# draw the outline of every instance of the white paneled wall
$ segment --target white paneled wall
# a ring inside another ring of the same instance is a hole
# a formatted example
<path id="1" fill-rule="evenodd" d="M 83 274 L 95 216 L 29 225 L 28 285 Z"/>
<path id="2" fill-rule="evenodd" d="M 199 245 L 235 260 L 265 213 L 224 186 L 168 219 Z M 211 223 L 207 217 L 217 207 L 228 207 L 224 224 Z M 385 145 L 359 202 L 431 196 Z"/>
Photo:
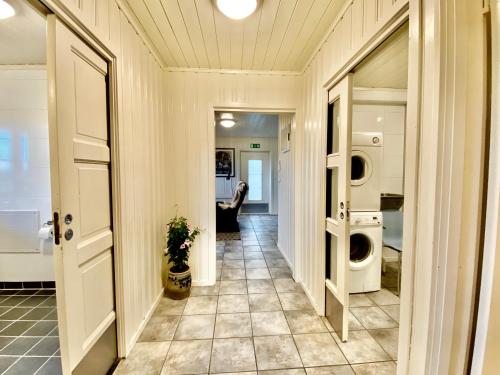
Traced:
<path id="1" fill-rule="evenodd" d="M 301 182 L 297 185 L 300 191 L 296 191 L 296 196 L 303 197 L 296 216 L 296 228 L 300 228 L 301 232 L 297 239 L 297 279 L 302 282 L 305 290 L 318 312 L 322 312 L 324 307 L 324 274 L 320 271 L 324 269 L 324 212 L 321 212 L 324 205 L 320 198 L 321 188 L 320 184 L 323 180 L 325 147 L 323 135 L 325 131 L 325 117 L 324 110 L 325 90 L 324 85 L 341 70 L 363 45 L 369 42 L 384 25 L 407 4 L 407 0 L 355 0 L 346 5 L 345 11 L 317 53 L 311 60 L 304 73 L 302 97 L 303 101 L 302 113 L 303 119 L 297 123 L 297 138 L 302 157 L 298 158 L 297 173 Z"/>
<path id="2" fill-rule="evenodd" d="M 197 284 L 210 284 L 215 282 L 215 173 L 214 168 L 215 128 L 213 118 L 213 108 L 242 108 L 250 110 L 272 109 L 277 111 L 285 109 L 295 109 L 299 105 L 301 76 L 295 75 L 238 74 L 198 72 L 167 72 L 165 81 L 168 134 L 169 163 L 174 169 L 174 173 L 169 175 L 169 179 L 175 183 L 174 194 L 174 201 L 178 206 L 178 211 L 204 230 L 195 243 L 190 260 L 193 276 L 193 282 Z"/>
<path id="3" fill-rule="evenodd" d="M 278 247 L 289 264 L 292 270 L 294 269 L 295 260 L 294 253 L 294 238 L 295 234 L 293 217 L 294 211 L 294 173 L 293 169 L 294 165 L 293 161 L 294 151 L 292 147 L 287 152 L 282 152 L 280 146 L 278 149 L 279 154 L 278 159 L 278 197 L 279 201 L 278 214 Z M 286 128 L 290 125 L 290 129 L 295 128 L 294 124 L 295 118 L 294 114 L 280 114 L 279 119 L 279 141 L 281 146 L 282 138 L 282 134 L 281 129 Z M 289 146 L 293 147 L 291 141 Z"/>
<path id="4" fill-rule="evenodd" d="M 129 342 L 134 339 L 138 329 L 144 322 L 146 315 L 153 305 L 162 289 L 161 277 L 163 240 L 162 235 L 162 227 L 169 215 L 166 205 L 169 195 L 169 187 L 167 179 L 170 175 L 168 167 L 165 162 L 164 108 L 163 83 L 163 72 L 124 15 L 121 15 L 121 42 L 119 94 L 121 98 L 120 145 L 122 159 L 120 165 L 122 181 L 122 209 L 123 241 L 122 246 L 124 269 L 126 336 Z"/>

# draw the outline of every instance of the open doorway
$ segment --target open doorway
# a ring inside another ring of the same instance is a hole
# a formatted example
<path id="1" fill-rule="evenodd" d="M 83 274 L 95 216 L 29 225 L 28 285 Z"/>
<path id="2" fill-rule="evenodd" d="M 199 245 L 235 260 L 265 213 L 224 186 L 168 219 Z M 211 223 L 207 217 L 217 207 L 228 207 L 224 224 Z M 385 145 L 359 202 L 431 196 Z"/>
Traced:
<path id="1" fill-rule="evenodd" d="M 0 20 L 0 44 L 2 52 L 0 58 L 0 171 L 1 188 L 0 217 L 0 373 L 5 374 L 61 374 L 61 356 L 59 348 L 59 332 L 56 300 L 52 216 L 51 181 L 49 142 L 49 123 L 47 89 L 46 19 L 22 0 L 9 1 L 16 15 Z"/>
<path id="2" fill-rule="evenodd" d="M 364 363 L 379 362 L 379 370 L 395 373 L 398 348 L 403 227 L 406 108 L 408 67 L 408 23 L 397 30 L 329 91 L 327 150 L 326 207 L 326 315 L 336 332 L 339 345 L 350 363 Z M 362 344 L 364 353 L 354 353 L 349 349 Z"/>

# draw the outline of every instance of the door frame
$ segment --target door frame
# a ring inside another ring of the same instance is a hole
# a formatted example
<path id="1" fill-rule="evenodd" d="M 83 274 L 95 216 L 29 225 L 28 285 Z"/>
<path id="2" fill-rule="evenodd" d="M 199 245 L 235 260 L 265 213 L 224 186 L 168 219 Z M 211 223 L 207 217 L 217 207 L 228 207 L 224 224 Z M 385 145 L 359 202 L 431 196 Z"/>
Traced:
<path id="1" fill-rule="evenodd" d="M 250 103 L 235 106 L 234 103 L 228 102 L 226 103 L 210 103 L 208 106 L 207 115 L 208 123 L 214 125 L 209 127 L 208 136 L 210 154 L 208 155 L 209 165 L 215 166 L 216 130 L 216 112 L 254 112 L 272 114 L 293 114 L 295 118 L 292 125 L 291 132 L 290 150 L 292 157 L 292 164 L 291 169 L 293 174 L 292 181 L 292 185 L 293 207 L 291 207 L 293 232 L 289 234 L 289 241 L 292 245 L 293 257 L 294 263 L 291 268 L 294 278 L 297 273 L 297 265 L 296 248 L 295 244 L 299 242 L 298 235 L 299 232 L 296 227 L 297 223 L 295 216 L 299 206 L 299 201 L 295 195 L 298 177 L 295 171 L 295 158 L 297 154 L 297 143 L 295 134 L 297 119 L 297 108 L 283 107 L 264 107 Z M 215 173 L 209 173 L 209 196 L 214 204 L 209 204 L 209 226 L 208 224 L 210 261 L 209 268 L 209 280 L 206 285 L 214 285 L 216 281 L 216 209 L 215 205 L 216 199 L 216 180 Z M 278 146 L 278 153 L 280 152 Z"/>
<path id="2" fill-rule="evenodd" d="M 118 358 L 125 357 L 127 344 L 125 330 L 124 277 L 122 244 L 123 240 L 122 225 L 122 201 L 123 197 L 121 185 L 121 160 L 120 141 L 122 137 L 119 125 L 119 101 L 117 52 L 111 50 L 90 33 L 80 21 L 73 16 L 56 0 L 26 0 L 46 16 L 52 14 L 56 16 L 77 36 L 104 59 L 108 64 L 108 99 L 111 164 L 111 187 L 112 221 L 114 248 L 113 254 L 114 274 L 114 283 Z M 49 91 L 48 99 L 49 107 L 55 100 L 54 94 L 55 84 L 54 72 L 48 72 L 47 82 Z M 54 262 L 54 269 L 56 276 L 62 273 L 63 267 L 61 262 Z M 49 122 L 56 120 L 49 117 Z M 69 370 L 63 367 L 63 371 Z M 51 160 L 51 164 L 56 161 Z"/>
<path id="3" fill-rule="evenodd" d="M 269 182 L 267 187 L 268 191 L 268 213 L 270 213 L 271 209 L 275 203 L 273 199 L 273 191 L 272 187 L 273 183 L 272 177 L 272 151 L 268 151 L 256 150 L 255 151 L 249 150 L 240 150 L 239 154 L 240 162 L 240 180 L 241 178 L 242 158 L 242 154 L 245 153 L 256 153 L 267 154 L 268 156 L 268 163 L 269 171 L 268 169 L 269 174 L 268 179 L 269 177 Z M 254 204 L 248 201 L 247 201 L 246 204 Z M 248 194 L 246 198 L 247 199 L 248 199 Z"/>

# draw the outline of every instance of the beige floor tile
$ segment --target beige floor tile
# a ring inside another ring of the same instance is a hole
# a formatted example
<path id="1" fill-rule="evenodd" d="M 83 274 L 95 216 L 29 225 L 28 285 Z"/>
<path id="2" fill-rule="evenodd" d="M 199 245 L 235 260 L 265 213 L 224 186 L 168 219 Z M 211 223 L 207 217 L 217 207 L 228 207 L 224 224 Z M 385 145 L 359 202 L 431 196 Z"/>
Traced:
<path id="1" fill-rule="evenodd" d="M 218 295 L 219 293 L 220 286 L 220 282 L 218 281 L 212 286 L 192 286 L 190 295 L 191 297 L 198 296 L 207 296 Z"/>
<path id="2" fill-rule="evenodd" d="M 258 245 L 258 241 L 253 240 L 256 242 L 252 245 L 244 245 L 243 248 L 245 252 L 260 252 L 261 250 L 260 246 Z"/>
<path id="3" fill-rule="evenodd" d="M 395 375 L 397 371 L 397 365 L 393 362 L 380 362 L 376 363 L 368 363 L 364 364 L 352 365 L 352 367 L 356 375 Z"/>
<path id="4" fill-rule="evenodd" d="M 244 259 L 247 260 L 263 260 L 264 258 L 263 254 L 259 251 L 254 251 L 256 252 L 244 252 Z"/>
<path id="5" fill-rule="evenodd" d="M 271 279 L 262 279 L 258 280 L 247 280 L 248 293 L 275 293 L 276 291 L 274 287 L 273 283 Z"/>
<path id="6" fill-rule="evenodd" d="M 231 268 L 223 267 L 222 271 L 221 280 L 243 280 L 246 278 L 245 273 L 245 269 L 243 268 Z"/>
<path id="7" fill-rule="evenodd" d="M 399 328 L 391 328 L 393 329 L 388 329 L 370 330 L 369 332 L 371 335 L 377 342 L 389 355 L 393 360 L 397 360 L 398 348 L 398 342 Z"/>
<path id="8" fill-rule="evenodd" d="M 271 268 L 288 268 L 288 264 L 285 259 L 271 258 L 266 260 L 267 266 Z"/>
<path id="9" fill-rule="evenodd" d="M 292 336 L 265 336 L 261 337 L 254 337 L 255 353 L 259 370 L 298 368 L 303 367 L 302 362 L 298 353 L 294 342 Z"/>
<path id="10" fill-rule="evenodd" d="M 263 259 L 250 259 L 245 261 L 245 266 L 247 270 L 251 268 L 267 268 L 267 265 L 265 260 Z"/>
<path id="11" fill-rule="evenodd" d="M 246 278 L 249 280 L 254 279 L 271 279 L 271 276 L 267 268 L 247 268 L 246 273 Z"/>
<path id="12" fill-rule="evenodd" d="M 400 314 L 400 305 L 383 305 L 385 306 L 380 306 L 382 310 L 386 313 L 394 320 L 399 324 Z"/>
<path id="13" fill-rule="evenodd" d="M 290 278 L 282 278 L 284 279 L 275 278 L 273 281 L 277 292 L 282 293 L 292 292 L 293 293 L 302 293 L 303 291 L 301 286 L 292 279 Z"/>
<path id="14" fill-rule="evenodd" d="M 180 321 L 174 336 L 174 340 L 182 340 L 205 339 L 211 339 L 213 336 L 215 321 L 215 315 L 193 315 L 191 316 L 183 316 Z"/>
<path id="15" fill-rule="evenodd" d="M 218 314 L 216 318 L 216 322 L 214 336 L 216 338 L 229 338 L 248 337 L 252 337 L 252 330 L 250 318 L 250 313 L 236 313 L 234 314 Z"/>
<path id="16" fill-rule="evenodd" d="M 268 293 L 264 294 L 249 294 L 250 311 L 253 312 L 280 311 L 282 310 L 281 304 L 276 293 Z"/>
<path id="17" fill-rule="evenodd" d="M 259 371 L 259 375 L 305 375 L 306 373 L 304 369 L 285 369 L 283 370 L 271 370 Z"/>
<path id="18" fill-rule="evenodd" d="M 167 341 L 172 340 L 173 337 L 180 319 L 180 316 L 153 316 L 147 324 L 140 337 L 138 341 L 142 342 L 159 341 Z"/>
<path id="19" fill-rule="evenodd" d="M 166 297 L 162 297 L 154 313 L 155 316 L 181 315 L 182 315 L 186 304 L 188 300 L 173 300 Z"/>
<path id="20" fill-rule="evenodd" d="M 251 338 L 232 338 L 228 339 L 214 339 L 211 359 L 210 370 L 211 373 L 224 372 L 233 372 L 252 371 L 256 370 L 255 354 L 253 344 Z"/>
<path id="21" fill-rule="evenodd" d="M 230 313 L 249 312 L 249 308 L 248 297 L 247 295 L 220 295 L 219 298 L 217 308 L 217 313 Z"/>
<path id="22" fill-rule="evenodd" d="M 380 306 L 385 305 L 392 305 L 399 304 L 401 299 L 389 291 L 385 289 L 381 290 L 376 292 L 366 294 L 368 298 L 369 298 L 373 301 L 378 305 Z"/>
<path id="23" fill-rule="evenodd" d="M 292 278 L 292 274 L 291 270 L 287 267 L 281 267 L 277 268 L 273 267 L 272 269 L 270 266 L 269 271 L 273 279 L 282 278 Z"/>
<path id="24" fill-rule="evenodd" d="M 282 311 L 276 311 L 274 312 L 265 312 L 251 313 L 253 336 L 278 335 L 282 335 L 291 334 L 285 317 Z"/>
<path id="25" fill-rule="evenodd" d="M 208 373 L 209 368 L 212 344 L 212 340 L 191 340 L 189 341 L 173 341 L 169 350 L 162 370 L 161 375 L 194 374 L 204 374 Z"/>
<path id="26" fill-rule="evenodd" d="M 350 311 L 366 329 L 392 328 L 397 327 L 397 323 L 386 314 L 381 308 L 377 306 L 371 307 L 361 307 L 351 308 Z"/>
<path id="27" fill-rule="evenodd" d="M 246 294 L 247 292 L 247 284 L 246 280 L 224 280 L 220 282 L 220 288 L 219 293 L 220 295 L 231 294 Z"/>
<path id="28" fill-rule="evenodd" d="M 243 252 L 234 252 L 236 253 L 230 252 L 225 252 L 224 255 L 224 260 L 240 260 L 244 259 L 243 256 Z"/>
<path id="29" fill-rule="evenodd" d="M 140 342 L 136 344 L 127 358 L 121 361 L 114 373 L 114 375 L 156 375 L 160 372 L 171 343 L 169 340 L 165 342 Z"/>
<path id="30" fill-rule="evenodd" d="M 337 366 L 332 366 L 320 367 L 306 368 L 306 371 L 307 375 L 354 375 L 354 371 L 352 369 L 349 365 L 341 365 Z"/>
<path id="31" fill-rule="evenodd" d="M 313 308 L 309 301 L 307 297 L 304 293 L 278 293 L 279 298 L 284 310 L 309 310 Z"/>
<path id="32" fill-rule="evenodd" d="M 347 360 L 343 355 L 337 344 L 329 333 L 315 333 L 313 334 L 302 334 L 293 336 L 303 363 L 305 367 L 338 365 L 347 364 Z"/>
<path id="33" fill-rule="evenodd" d="M 290 329 L 293 334 L 308 333 L 317 333 L 328 332 L 327 328 L 323 323 L 321 319 L 314 310 L 307 310 L 305 311 L 285 311 L 285 315 L 289 325 Z"/>
<path id="34" fill-rule="evenodd" d="M 217 306 L 217 296 L 200 296 L 198 297 L 189 297 L 187 301 L 186 306 L 184 310 L 184 315 L 190 315 L 211 314 L 215 314 Z"/>
<path id="35" fill-rule="evenodd" d="M 390 360 L 390 358 L 382 348 L 368 332 L 368 331 L 361 330 L 359 331 L 353 331 L 349 332 L 349 338 L 347 342 L 342 342 L 334 331 L 331 333 L 350 364 L 355 363 L 360 363 L 382 361 Z"/>
<path id="36" fill-rule="evenodd" d="M 233 260 L 229 259 L 223 261 L 223 267 L 230 268 L 244 268 L 244 261 L 243 259 L 237 260 Z"/>
<path id="37" fill-rule="evenodd" d="M 349 306 L 352 307 L 362 307 L 375 306 L 375 303 L 369 298 L 368 298 L 366 294 L 362 293 L 360 294 L 350 294 L 349 302 Z"/>

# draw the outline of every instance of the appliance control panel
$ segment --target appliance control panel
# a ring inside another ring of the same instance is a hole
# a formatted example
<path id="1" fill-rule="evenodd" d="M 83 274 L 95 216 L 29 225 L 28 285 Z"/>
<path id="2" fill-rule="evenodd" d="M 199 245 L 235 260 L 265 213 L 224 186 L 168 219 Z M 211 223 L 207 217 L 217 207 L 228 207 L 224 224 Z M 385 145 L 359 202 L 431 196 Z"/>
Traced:
<path id="1" fill-rule="evenodd" d="M 382 223 L 382 215 L 379 213 L 364 213 L 361 215 L 354 213 L 351 212 L 350 223 L 353 225 L 359 225 L 363 226 L 372 225 L 381 225 Z"/>

